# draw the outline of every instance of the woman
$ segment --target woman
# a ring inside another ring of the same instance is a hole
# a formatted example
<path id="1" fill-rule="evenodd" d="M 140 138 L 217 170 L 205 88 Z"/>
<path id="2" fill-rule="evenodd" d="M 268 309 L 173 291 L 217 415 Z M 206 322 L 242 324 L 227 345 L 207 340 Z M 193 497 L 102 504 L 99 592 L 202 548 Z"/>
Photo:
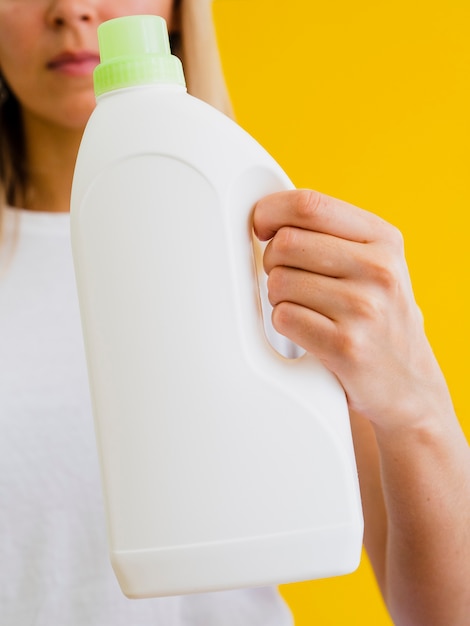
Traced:
<path id="1" fill-rule="evenodd" d="M 95 450 L 69 246 L 67 211 L 73 167 L 82 130 L 94 105 L 89 68 L 96 63 L 96 23 L 128 13 L 161 13 L 173 27 L 181 26 L 182 50 L 190 91 L 223 108 L 227 106 L 207 0 L 183 0 L 178 17 L 170 0 L 37 0 L 0 0 L 0 70 L 8 86 L 2 106 L 1 180 L 10 209 L 5 211 L 0 314 L 0 525 L 1 547 L 0 614 L 6 624 L 126 625 L 137 624 L 243 626 L 291 624 L 288 612 L 272 589 L 129 602 L 119 593 L 108 563 Z M 272 239 L 264 254 L 275 327 L 282 333 L 318 356 L 338 377 L 346 391 L 352 419 L 366 523 L 365 542 L 387 605 L 398 626 L 465 626 L 470 612 L 469 572 L 470 533 L 470 455 L 442 375 L 425 336 L 420 314 L 414 300 L 399 234 L 377 216 L 311 191 L 294 191 L 265 198 L 255 207 L 254 226 L 261 240 Z M 208 54 L 214 61 L 208 76 L 206 62 Z"/>
<path id="2" fill-rule="evenodd" d="M 0 73 L 1 77 L 0 184 L 3 196 L 2 218 L 0 304 L 0 622 L 13 626 L 120 626 L 198 626 L 286 626 L 292 623 L 289 611 L 274 588 L 151 600 L 128 600 L 122 595 L 109 564 L 94 439 L 69 243 L 69 197 L 75 159 L 83 129 L 95 104 L 91 73 L 98 60 L 96 29 L 99 22 L 122 15 L 149 13 L 165 16 L 179 46 L 190 92 L 231 113 L 216 47 L 209 0 L 184 0 L 176 6 L 169 0 L 0 0 Z"/>

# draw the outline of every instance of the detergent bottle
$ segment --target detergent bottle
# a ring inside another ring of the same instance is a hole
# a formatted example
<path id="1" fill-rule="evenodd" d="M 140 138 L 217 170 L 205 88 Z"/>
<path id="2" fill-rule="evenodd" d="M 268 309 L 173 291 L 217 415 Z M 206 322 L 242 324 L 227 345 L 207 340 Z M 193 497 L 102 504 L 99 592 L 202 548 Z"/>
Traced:
<path id="1" fill-rule="evenodd" d="M 110 20 L 99 27 L 100 61 L 94 75 L 97 105 L 86 127 L 75 168 L 71 205 L 71 235 L 101 471 L 111 562 L 124 595 L 140 598 L 285 583 L 349 573 L 358 566 L 361 554 L 363 522 L 357 474 L 345 395 L 336 378 L 308 353 L 292 359 L 281 356 L 265 335 L 253 246 L 251 215 L 254 203 L 266 194 L 293 188 L 290 180 L 277 163 L 252 137 L 225 115 L 187 93 L 181 62 L 171 54 L 166 22 L 157 16 L 139 15 Z"/>

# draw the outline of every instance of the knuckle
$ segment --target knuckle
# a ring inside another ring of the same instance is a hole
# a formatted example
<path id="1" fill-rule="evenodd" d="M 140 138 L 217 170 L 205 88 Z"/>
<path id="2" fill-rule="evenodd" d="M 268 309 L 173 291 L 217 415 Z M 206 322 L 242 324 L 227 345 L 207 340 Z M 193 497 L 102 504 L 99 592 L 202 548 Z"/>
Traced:
<path id="1" fill-rule="evenodd" d="M 377 286 L 385 291 L 394 291 L 397 285 L 399 279 L 398 278 L 396 264 L 391 258 L 387 263 L 377 263 L 373 268 L 373 272 L 374 282 Z"/>
<path id="2" fill-rule="evenodd" d="M 400 229 L 394 225 L 382 219 L 382 227 L 381 238 L 385 244 L 396 252 L 402 253 L 404 249 L 404 237 Z"/>
<path id="3" fill-rule="evenodd" d="M 298 192 L 296 210 L 299 217 L 302 221 L 308 221 L 327 209 L 329 204 L 330 198 L 314 190 L 305 189 Z"/>
<path id="4" fill-rule="evenodd" d="M 382 299 L 372 294 L 366 294 L 368 295 L 361 294 L 361 296 L 356 299 L 354 303 L 354 308 L 355 318 L 361 320 L 370 322 L 382 317 L 384 312 L 384 307 Z"/>
<path id="5" fill-rule="evenodd" d="M 402 278 L 403 270 L 403 256 L 397 253 L 395 249 L 382 247 L 379 251 L 369 257 L 366 266 L 367 274 L 374 285 L 383 291 L 394 293 L 397 289 Z"/>
<path id="6" fill-rule="evenodd" d="M 353 355 L 357 352 L 356 346 L 357 340 L 354 335 L 350 333 L 343 329 L 337 331 L 337 351 L 341 358 L 347 358 Z"/>
<path id="7" fill-rule="evenodd" d="M 269 301 L 273 306 L 279 303 L 282 299 L 282 295 L 284 290 L 285 280 L 285 272 L 282 267 L 276 266 L 271 271 L 268 276 L 267 283 Z"/>
<path id="8" fill-rule="evenodd" d="M 361 332 L 360 328 L 356 325 L 349 326 L 338 329 L 336 339 L 336 350 L 339 357 L 353 367 L 359 366 L 363 359 L 370 349 L 368 342 L 367 333 Z"/>
<path id="9" fill-rule="evenodd" d="M 399 229 L 393 225 L 389 224 L 388 234 L 388 238 L 390 243 L 393 248 L 401 252 L 404 250 L 404 238 L 403 234 L 400 229 Z"/>
<path id="10" fill-rule="evenodd" d="M 280 258 L 283 258 L 289 254 L 295 247 L 295 229 L 289 226 L 282 226 L 278 231 L 273 239 L 271 243 L 271 250 L 272 254 L 280 256 Z"/>
<path id="11" fill-rule="evenodd" d="M 272 322 L 273 326 L 278 332 L 283 333 L 288 329 L 289 329 L 293 322 L 293 308 L 289 302 L 281 302 L 275 306 L 272 313 Z"/>

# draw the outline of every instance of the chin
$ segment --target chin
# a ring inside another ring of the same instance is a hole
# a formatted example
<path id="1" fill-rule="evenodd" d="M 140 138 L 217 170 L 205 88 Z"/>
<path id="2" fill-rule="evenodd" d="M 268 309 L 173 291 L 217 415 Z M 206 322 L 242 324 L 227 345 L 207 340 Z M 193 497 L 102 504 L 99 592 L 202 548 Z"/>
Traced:
<path id="1" fill-rule="evenodd" d="M 93 96 L 85 98 L 78 98 L 73 102 L 61 108 L 61 113 L 58 120 L 57 120 L 59 124 L 71 130 L 84 130 L 90 116 L 96 106 L 96 101 L 93 93 Z"/>

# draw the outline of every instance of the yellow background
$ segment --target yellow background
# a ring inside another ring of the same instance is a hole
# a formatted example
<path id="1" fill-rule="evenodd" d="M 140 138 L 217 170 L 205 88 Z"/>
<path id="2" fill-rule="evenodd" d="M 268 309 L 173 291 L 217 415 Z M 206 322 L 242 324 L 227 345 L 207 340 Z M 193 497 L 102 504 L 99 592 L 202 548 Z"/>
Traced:
<path id="1" fill-rule="evenodd" d="M 298 186 L 315 188 L 376 212 L 399 227 L 405 235 L 408 260 L 417 299 L 425 316 L 427 331 L 448 380 L 465 431 L 470 434 L 470 385 L 468 381 L 470 347 L 468 286 L 470 270 L 469 237 L 470 195 L 468 181 L 470 132 L 470 39 L 469 35 L 470 3 L 466 0 L 396 0 L 392 3 L 374 0 L 217 0 L 214 9 L 224 66 L 238 121 L 270 151 Z M 294 612 L 297 626 L 381 626 L 390 625 L 366 557 L 357 572 L 345 577 L 283 586 L 281 590 Z"/>

